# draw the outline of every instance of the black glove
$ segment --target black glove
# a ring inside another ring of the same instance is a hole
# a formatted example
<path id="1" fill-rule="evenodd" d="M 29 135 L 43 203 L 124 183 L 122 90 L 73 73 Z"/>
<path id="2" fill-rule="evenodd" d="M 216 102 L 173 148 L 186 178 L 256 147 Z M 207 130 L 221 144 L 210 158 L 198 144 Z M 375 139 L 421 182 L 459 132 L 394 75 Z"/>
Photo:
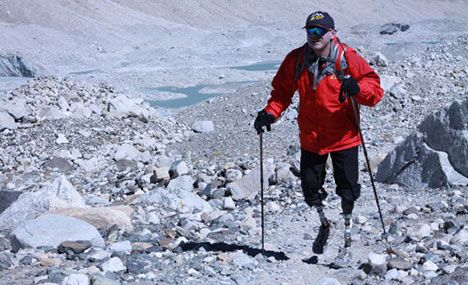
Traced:
<path id="1" fill-rule="evenodd" d="M 360 91 L 360 88 L 355 78 L 351 77 L 352 76 L 348 76 L 343 79 L 340 91 L 339 98 L 340 103 L 344 102 L 346 98 L 345 96 L 353 96 L 357 95 Z"/>
<path id="2" fill-rule="evenodd" d="M 257 132 L 257 134 L 263 133 L 264 131 L 263 127 L 266 126 L 267 130 L 270 131 L 271 131 L 271 124 L 275 122 L 276 118 L 271 114 L 267 113 L 267 112 L 263 110 L 259 112 L 258 113 L 256 120 L 255 118 L 254 126 Z"/>

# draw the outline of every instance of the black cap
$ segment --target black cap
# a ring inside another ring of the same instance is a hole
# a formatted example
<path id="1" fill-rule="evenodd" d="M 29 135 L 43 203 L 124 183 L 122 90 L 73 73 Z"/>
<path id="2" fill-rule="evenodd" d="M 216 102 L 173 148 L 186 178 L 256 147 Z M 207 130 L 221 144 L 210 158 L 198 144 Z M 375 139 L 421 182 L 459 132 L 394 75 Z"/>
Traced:
<path id="1" fill-rule="evenodd" d="M 308 28 L 316 26 L 328 29 L 334 29 L 335 27 L 333 18 L 327 13 L 322 11 L 318 11 L 313 13 L 308 16 L 304 28 Z"/>

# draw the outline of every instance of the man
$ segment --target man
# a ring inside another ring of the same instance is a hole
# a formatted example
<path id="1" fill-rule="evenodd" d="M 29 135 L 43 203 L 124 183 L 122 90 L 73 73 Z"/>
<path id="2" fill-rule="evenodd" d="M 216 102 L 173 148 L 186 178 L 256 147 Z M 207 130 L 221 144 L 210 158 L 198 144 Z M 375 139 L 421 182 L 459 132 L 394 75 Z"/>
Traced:
<path id="1" fill-rule="evenodd" d="M 322 254 L 329 234 L 330 223 L 323 212 L 323 200 L 328 196 L 323 187 L 326 172 L 325 168 L 328 155 L 332 158 L 334 178 L 337 186 L 336 193 L 340 196 L 345 226 L 345 249 L 351 246 L 351 216 L 355 201 L 360 197 L 360 187 L 358 180 L 358 149 L 361 141 L 354 116 L 352 102 L 347 97 L 352 96 L 356 103 L 369 106 L 373 106 L 379 102 L 383 95 L 379 77 L 362 57 L 357 54 L 355 50 L 341 43 L 337 37 L 333 18 L 327 12 L 317 11 L 308 16 L 304 28 L 307 34 L 307 44 L 292 51 L 285 58 L 272 82 L 271 96 L 265 108 L 258 113 L 254 126 L 259 134 L 264 131 L 263 126 L 269 130 L 272 125 L 290 105 L 293 94 L 298 90 L 300 98 L 298 120 L 300 134 L 301 154 L 300 172 L 301 184 L 306 203 L 311 207 L 316 207 L 321 223 L 319 233 L 313 245 L 313 253 Z"/>

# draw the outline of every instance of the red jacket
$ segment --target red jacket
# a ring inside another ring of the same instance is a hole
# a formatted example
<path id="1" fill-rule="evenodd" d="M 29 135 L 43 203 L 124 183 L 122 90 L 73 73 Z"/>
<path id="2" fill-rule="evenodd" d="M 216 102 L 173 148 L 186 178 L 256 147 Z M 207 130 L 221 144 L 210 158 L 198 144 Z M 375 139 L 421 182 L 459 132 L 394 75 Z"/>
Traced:
<path id="1" fill-rule="evenodd" d="M 354 147 L 361 144 L 361 140 L 355 126 L 353 110 L 350 99 L 341 104 L 338 100 L 341 83 L 333 73 L 320 80 L 315 90 L 313 90 L 313 75 L 309 77 L 307 68 L 298 74 L 298 79 L 294 80 L 298 59 L 301 55 L 301 47 L 292 51 L 286 56 L 272 82 L 271 97 L 268 101 L 265 111 L 279 118 L 290 104 L 293 95 L 297 89 L 300 97 L 298 116 L 298 122 L 300 133 L 301 148 L 321 155 Z M 362 57 L 358 55 L 354 49 L 347 48 L 345 57 L 348 65 L 343 71 L 356 79 L 361 90 L 354 98 L 357 103 L 369 106 L 373 106 L 379 102 L 383 96 L 383 90 L 380 86 L 380 78 Z"/>

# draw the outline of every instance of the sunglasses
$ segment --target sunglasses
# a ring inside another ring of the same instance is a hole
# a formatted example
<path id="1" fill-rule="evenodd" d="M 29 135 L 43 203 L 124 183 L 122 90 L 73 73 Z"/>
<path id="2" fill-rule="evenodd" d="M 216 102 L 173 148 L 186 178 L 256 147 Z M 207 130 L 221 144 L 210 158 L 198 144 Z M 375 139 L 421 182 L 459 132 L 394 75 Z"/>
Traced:
<path id="1" fill-rule="evenodd" d="M 319 39 L 323 37 L 323 36 L 330 30 L 319 27 L 312 27 L 310 28 L 306 28 L 306 31 L 308 36 L 312 36 Z"/>

